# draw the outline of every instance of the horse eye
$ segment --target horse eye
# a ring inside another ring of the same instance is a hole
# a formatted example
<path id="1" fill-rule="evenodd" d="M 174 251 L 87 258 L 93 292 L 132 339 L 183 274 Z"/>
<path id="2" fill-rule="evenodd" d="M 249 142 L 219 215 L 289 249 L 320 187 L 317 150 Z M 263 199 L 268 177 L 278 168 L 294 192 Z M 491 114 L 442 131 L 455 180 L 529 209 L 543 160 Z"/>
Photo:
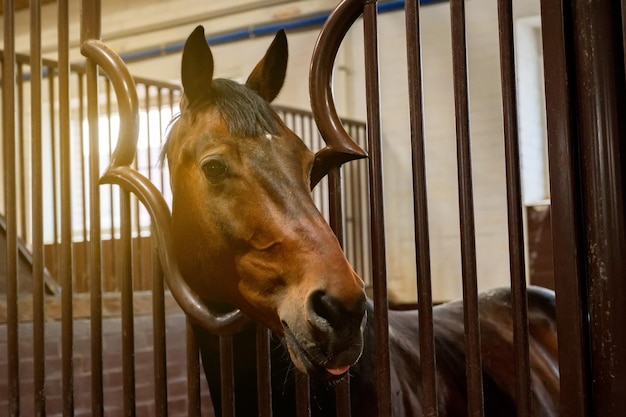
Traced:
<path id="1" fill-rule="evenodd" d="M 204 174 L 207 179 L 212 180 L 216 180 L 221 178 L 225 175 L 227 171 L 227 167 L 223 161 L 215 158 L 211 158 L 202 163 L 202 169 Z"/>

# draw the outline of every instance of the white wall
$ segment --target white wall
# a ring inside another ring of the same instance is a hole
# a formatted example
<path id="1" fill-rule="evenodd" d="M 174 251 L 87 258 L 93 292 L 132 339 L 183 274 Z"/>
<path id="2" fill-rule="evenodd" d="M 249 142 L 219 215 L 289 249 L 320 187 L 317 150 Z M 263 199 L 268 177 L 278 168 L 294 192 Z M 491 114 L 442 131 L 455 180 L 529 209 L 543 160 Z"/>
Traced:
<path id="1" fill-rule="evenodd" d="M 466 2 L 468 57 L 478 276 L 481 289 L 508 284 L 509 274 L 503 136 L 498 43 L 497 4 L 495 0 L 474 0 Z M 421 19 L 424 102 L 432 266 L 433 296 L 436 301 L 461 296 L 461 283 L 454 104 L 453 97 L 449 4 L 447 2 L 421 8 Z M 390 297 L 405 302 L 416 300 L 411 171 L 406 83 L 406 50 L 404 42 L 404 15 L 402 10 L 379 15 L 379 35 L 382 117 L 384 151 L 387 250 Z M 365 108 L 362 27 L 357 24 L 349 33 L 339 54 L 334 86 L 339 110 L 345 116 L 365 119 Z M 311 54 L 319 28 L 289 34 L 290 58 L 286 83 L 276 103 L 308 109 L 308 72 Z M 269 45 L 271 38 L 261 37 L 213 46 L 217 76 L 245 78 Z M 179 80 L 180 54 L 131 64 L 132 73 L 165 80 Z M 519 19 L 539 15 L 539 0 L 516 0 L 514 14 Z M 182 41 L 197 23 L 204 23 L 209 33 L 221 20 L 190 22 L 170 30 L 176 37 L 172 41 Z M 328 7 L 329 1 L 301 1 L 279 6 L 284 12 L 300 6 L 298 13 Z M 164 0 L 148 6 L 156 14 L 158 4 L 166 12 L 175 3 L 192 7 L 187 0 Z M 529 102 L 541 99 L 535 92 L 542 85 L 520 86 L 521 96 L 528 97 L 526 89 L 537 97 Z M 128 40 L 118 46 L 125 51 L 148 46 L 144 36 L 140 46 L 135 47 Z M 540 70 L 535 62 L 525 65 L 526 71 Z M 127 27 L 129 21 L 116 23 L 117 31 Z M 541 116 L 537 115 L 530 123 L 542 124 Z M 534 59 L 532 54 L 522 54 L 520 59 Z M 107 19 L 103 21 L 103 32 L 107 33 Z M 231 18 L 228 23 L 232 28 L 238 23 Z M 541 156 L 531 156 L 531 161 Z"/>
<path id="2" fill-rule="evenodd" d="M 508 256 L 499 69 L 497 11 L 493 1 L 473 1 L 467 3 L 467 31 L 470 104 L 476 228 L 477 264 L 480 288 L 486 288 L 508 284 Z M 433 296 L 436 301 L 461 296 L 461 280 L 455 126 L 449 5 L 444 3 L 423 8 L 421 22 L 425 128 L 427 162 L 428 202 L 430 224 Z M 392 296 L 403 301 L 413 300 L 415 296 L 415 272 L 410 148 L 409 141 L 407 82 L 404 36 L 404 16 L 401 11 L 382 15 L 379 22 L 380 34 L 381 89 L 385 174 L 385 192 L 387 224 L 389 289 Z M 362 84 L 363 72 L 356 60 L 353 69 L 355 81 Z M 354 100 L 356 114 L 365 114 L 365 101 Z M 363 34 L 356 32 L 353 36 L 361 38 Z"/>

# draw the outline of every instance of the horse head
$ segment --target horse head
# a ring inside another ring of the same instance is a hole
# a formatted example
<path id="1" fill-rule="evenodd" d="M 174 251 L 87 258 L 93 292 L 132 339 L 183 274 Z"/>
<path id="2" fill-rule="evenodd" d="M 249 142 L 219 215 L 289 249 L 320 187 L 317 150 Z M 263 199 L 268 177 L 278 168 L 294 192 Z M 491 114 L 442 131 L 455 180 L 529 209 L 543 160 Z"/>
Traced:
<path id="1" fill-rule="evenodd" d="M 237 307 L 250 317 L 284 336 L 292 360 L 298 369 L 311 375 L 331 379 L 341 377 L 360 357 L 363 347 L 363 328 L 365 320 L 365 298 L 362 281 L 349 264 L 334 234 L 314 204 L 310 190 L 310 175 L 315 157 L 298 136 L 285 126 L 269 104 L 277 96 L 284 82 L 287 62 L 287 43 L 285 33 L 281 30 L 243 85 L 226 79 L 213 79 L 213 58 L 201 25 L 186 40 L 182 58 L 182 82 L 184 90 L 180 114 L 171 127 L 165 150 L 170 171 L 172 192 L 172 239 L 181 272 L 192 289 L 209 302 L 226 303 Z"/>

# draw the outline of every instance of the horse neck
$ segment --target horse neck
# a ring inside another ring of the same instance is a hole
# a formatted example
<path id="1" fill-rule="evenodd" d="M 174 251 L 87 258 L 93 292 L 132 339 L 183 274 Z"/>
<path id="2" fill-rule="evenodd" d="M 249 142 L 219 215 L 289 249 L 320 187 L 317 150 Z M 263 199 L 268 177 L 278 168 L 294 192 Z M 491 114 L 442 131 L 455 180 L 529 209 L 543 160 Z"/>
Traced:
<path id="1" fill-rule="evenodd" d="M 417 310 L 405 311 L 400 311 L 388 310 L 389 347 L 390 355 L 402 355 L 406 350 L 409 355 L 406 358 L 411 361 L 413 367 L 421 363 L 419 353 L 419 349 L 415 349 L 418 343 L 419 325 L 419 318 Z M 371 362 L 375 367 L 376 355 L 375 351 L 377 344 L 375 327 L 376 319 L 376 314 L 372 301 L 368 299 L 366 308 L 367 316 L 366 325 L 364 331 L 364 350 L 362 359 L 358 362 L 365 365 Z M 392 362 L 397 357 L 391 357 Z"/>
<path id="2" fill-rule="evenodd" d="M 418 346 L 418 311 L 397 311 L 389 310 L 388 315 L 390 370 L 390 384 L 391 392 L 410 392 L 420 387 L 419 380 L 421 362 Z M 364 349 L 362 357 L 354 367 L 351 373 L 351 385 L 352 395 L 362 399 L 367 399 L 367 403 L 360 404 L 359 415 L 369 416 L 372 410 L 376 410 L 376 386 L 379 375 L 377 371 L 377 363 L 379 355 L 377 355 L 377 341 L 375 328 L 376 316 L 372 301 L 368 300 L 366 309 L 367 313 L 367 319 L 364 331 Z M 394 408 L 398 407 L 402 408 L 394 411 L 394 416 L 399 415 L 413 416 L 416 411 L 422 408 L 417 405 L 404 409 L 408 404 L 421 396 L 417 395 L 403 404 L 396 402 Z"/>

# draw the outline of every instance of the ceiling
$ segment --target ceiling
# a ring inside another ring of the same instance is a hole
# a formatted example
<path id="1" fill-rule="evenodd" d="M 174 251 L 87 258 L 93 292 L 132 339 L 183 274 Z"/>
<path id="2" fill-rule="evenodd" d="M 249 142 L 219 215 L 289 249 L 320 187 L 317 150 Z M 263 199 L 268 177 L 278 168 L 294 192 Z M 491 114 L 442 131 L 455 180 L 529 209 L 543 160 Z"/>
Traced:
<path id="1" fill-rule="evenodd" d="M 28 8 L 29 6 L 30 1 L 28 0 L 16 0 L 15 3 L 15 10 L 19 10 Z M 45 4 L 54 2 L 56 0 L 40 0 L 41 4 Z M 3 3 L 0 3 L 0 15 L 4 13 L 3 7 Z"/>

